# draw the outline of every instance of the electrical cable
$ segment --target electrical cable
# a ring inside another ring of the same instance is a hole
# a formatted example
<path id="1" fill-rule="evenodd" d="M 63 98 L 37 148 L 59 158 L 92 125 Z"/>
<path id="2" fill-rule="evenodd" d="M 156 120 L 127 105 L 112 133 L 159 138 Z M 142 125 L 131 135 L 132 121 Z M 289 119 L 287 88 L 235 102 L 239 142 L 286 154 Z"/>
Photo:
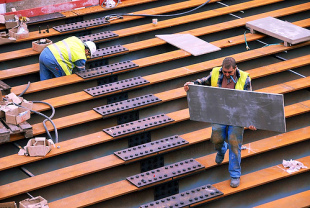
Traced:
<path id="1" fill-rule="evenodd" d="M 156 15 L 140 14 L 129 14 L 127 13 L 113 14 L 105 16 L 105 19 L 108 20 L 120 18 L 124 18 L 121 16 L 135 16 L 152 17 L 167 17 L 180 16 L 194 11 L 204 6 L 212 0 L 207 0 L 207 1 L 199 6 L 192 9 L 188 11 L 174 14 L 160 15 Z"/>
<path id="2" fill-rule="evenodd" d="M 34 103 L 40 103 L 48 105 L 51 108 L 52 112 L 51 116 L 49 117 L 42 113 L 33 110 L 29 110 L 33 113 L 35 113 L 42 116 L 46 118 L 43 122 L 43 125 L 46 132 L 48 136 L 52 141 L 53 139 L 46 125 L 46 122 L 49 121 L 51 121 L 50 122 L 54 128 L 55 136 L 55 144 L 58 143 L 59 138 L 58 135 L 58 131 L 56 127 L 56 126 L 52 120 L 52 119 L 55 114 L 55 108 L 50 104 L 46 102 L 42 101 L 31 101 Z M 20 97 L 27 91 L 30 86 L 30 81 L 29 81 L 24 91 L 17 96 Z M 13 102 L 13 104 L 19 107 L 26 108 L 24 107 Z"/>

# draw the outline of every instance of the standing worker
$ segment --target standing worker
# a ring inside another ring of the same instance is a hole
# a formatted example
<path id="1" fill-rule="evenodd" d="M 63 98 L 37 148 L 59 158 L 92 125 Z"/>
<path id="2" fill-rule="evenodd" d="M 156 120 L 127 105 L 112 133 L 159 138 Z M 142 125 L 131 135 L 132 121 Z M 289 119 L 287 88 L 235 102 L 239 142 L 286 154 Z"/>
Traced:
<path id="1" fill-rule="evenodd" d="M 211 141 L 214 145 L 217 152 L 215 160 L 216 164 L 221 164 L 224 159 L 225 153 L 229 147 L 229 172 L 231 177 L 231 181 L 230 186 L 234 188 L 239 186 L 240 182 L 241 170 L 241 148 L 243 139 L 244 127 L 218 124 L 212 123 L 212 130 Z M 213 68 L 209 76 L 198 79 L 193 82 L 186 82 L 184 85 L 184 90 L 187 92 L 189 89 L 189 84 L 207 85 L 207 86 L 218 87 L 241 90 L 247 90 L 252 91 L 251 80 L 249 74 L 245 72 L 238 69 L 236 63 L 235 59 L 231 57 L 228 57 L 223 60 L 222 67 L 217 67 Z M 254 126 L 247 127 L 252 130 L 257 130 Z"/>
<path id="2" fill-rule="evenodd" d="M 71 75 L 74 68 L 78 71 L 84 70 L 85 68 L 86 59 L 91 57 L 96 51 L 96 46 L 94 42 L 90 41 L 83 43 L 78 37 L 73 36 L 63 40 L 50 45 L 45 48 L 41 53 L 39 58 L 40 68 L 40 79 L 45 80 L 50 79 L 54 77 L 59 77 L 67 75 Z"/>

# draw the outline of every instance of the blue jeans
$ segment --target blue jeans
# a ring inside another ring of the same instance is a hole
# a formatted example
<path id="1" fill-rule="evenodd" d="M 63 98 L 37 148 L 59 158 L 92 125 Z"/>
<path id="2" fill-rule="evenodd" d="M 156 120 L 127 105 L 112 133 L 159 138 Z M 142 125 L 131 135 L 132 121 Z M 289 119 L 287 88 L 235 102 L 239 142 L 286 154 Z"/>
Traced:
<path id="1" fill-rule="evenodd" d="M 64 72 L 56 60 L 54 56 L 51 51 L 47 48 L 45 48 L 41 53 L 39 58 L 40 72 L 40 81 L 50 79 L 54 77 L 58 77 L 65 76 L 65 74 Z"/>
<path id="2" fill-rule="evenodd" d="M 212 130 L 211 141 L 215 146 L 215 150 L 221 155 L 225 155 L 226 152 L 229 147 L 229 167 L 228 169 L 231 177 L 235 177 L 236 178 L 241 176 L 241 149 L 243 138 L 244 128 L 242 127 L 226 125 L 218 124 L 212 124 Z"/>

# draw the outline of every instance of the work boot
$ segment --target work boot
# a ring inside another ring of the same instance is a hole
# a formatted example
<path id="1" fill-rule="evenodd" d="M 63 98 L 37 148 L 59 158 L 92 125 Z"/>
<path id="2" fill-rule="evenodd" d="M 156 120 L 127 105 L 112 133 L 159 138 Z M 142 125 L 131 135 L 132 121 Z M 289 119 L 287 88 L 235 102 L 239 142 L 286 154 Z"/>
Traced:
<path id="1" fill-rule="evenodd" d="M 233 188 L 235 188 L 239 186 L 240 182 L 240 178 L 238 178 L 232 177 L 231 179 L 230 186 Z"/>
<path id="2" fill-rule="evenodd" d="M 224 159 L 224 156 L 226 156 L 218 153 L 217 154 L 215 160 L 215 161 L 217 164 L 221 164 Z"/>

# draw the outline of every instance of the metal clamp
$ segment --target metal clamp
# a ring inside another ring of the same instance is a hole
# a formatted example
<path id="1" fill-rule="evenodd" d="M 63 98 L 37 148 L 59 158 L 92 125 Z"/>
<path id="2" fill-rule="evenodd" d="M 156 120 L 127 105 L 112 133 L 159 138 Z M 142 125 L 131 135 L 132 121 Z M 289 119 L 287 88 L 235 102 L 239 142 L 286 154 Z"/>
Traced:
<path id="1" fill-rule="evenodd" d="M 94 34 L 84 36 L 80 37 L 79 37 L 83 42 L 90 41 L 92 41 L 106 40 L 115 39 L 113 38 L 117 37 L 119 36 L 111 31 L 105 31 L 103 32 L 102 32 Z"/>
<path id="2" fill-rule="evenodd" d="M 150 83 L 150 82 L 139 76 L 140 77 L 136 77 L 112 83 L 99 86 L 91 88 L 85 89 L 84 91 L 89 94 L 93 96 L 96 96 L 106 94 L 117 91 L 120 91 L 124 89 L 128 89 L 129 88 L 147 84 Z"/>
<path id="3" fill-rule="evenodd" d="M 193 159 L 189 159 L 180 162 L 169 165 L 159 168 L 143 173 L 128 177 L 127 176 L 127 180 L 139 188 L 148 185 L 171 178 L 178 176 L 204 168 L 204 166 L 195 160 Z"/>
<path id="4" fill-rule="evenodd" d="M 104 48 L 103 48 L 96 50 L 95 54 L 92 55 L 91 58 L 97 58 L 103 56 L 103 57 L 106 56 L 110 56 L 114 54 L 127 53 L 130 51 L 126 48 L 120 45 L 114 45 L 116 46 L 112 46 Z"/>
<path id="5" fill-rule="evenodd" d="M 94 108 L 92 109 L 103 116 L 105 116 L 119 112 L 127 110 L 132 109 L 153 103 L 159 102 L 162 100 L 152 94 L 150 94 L 148 95 L 142 96 L 126 100 L 110 104 Z"/>
<path id="6" fill-rule="evenodd" d="M 123 61 L 125 62 L 121 62 L 103 66 L 89 69 L 75 73 L 79 76 L 85 79 L 103 75 L 106 74 L 110 74 L 115 72 L 119 72 L 127 70 L 132 69 L 139 67 L 139 66 L 131 61 Z"/>
<path id="7" fill-rule="evenodd" d="M 152 142 L 147 143 L 130 148 L 114 152 L 115 156 L 116 155 L 125 161 L 127 161 L 141 157 L 159 152 L 163 150 L 164 150 L 188 144 L 189 142 L 185 140 L 177 135 L 165 138 Z"/>
<path id="8" fill-rule="evenodd" d="M 222 195 L 223 195 L 223 193 L 211 185 L 209 184 L 200 187 L 183 192 L 175 195 L 171 196 L 152 202 L 145 204 L 140 206 L 140 208 L 151 208 L 160 207 L 179 208 L 184 207 L 215 197 Z"/>
<path id="9" fill-rule="evenodd" d="M 115 137 L 128 134 L 139 131 L 156 126 L 157 126 L 174 121 L 174 120 L 164 114 L 160 114 L 162 115 L 158 115 L 142 119 L 128 123 L 124 124 L 118 125 L 114 127 L 103 129 L 103 131 L 113 137 Z"/>
<path id="10" fill-rule="evenodd" d="M 90 27 L 102 25 L 106 25 L 110 23 L 111 22 L 107 21 L 103 16 L 102 18 L 98 18 L 84 21 L 73 23 L 61 25 L 53 27 L 53 29 L 54 29 L 59 32 L 65 32 L 74 30 L 85 29 L 88 27 Z"/>

